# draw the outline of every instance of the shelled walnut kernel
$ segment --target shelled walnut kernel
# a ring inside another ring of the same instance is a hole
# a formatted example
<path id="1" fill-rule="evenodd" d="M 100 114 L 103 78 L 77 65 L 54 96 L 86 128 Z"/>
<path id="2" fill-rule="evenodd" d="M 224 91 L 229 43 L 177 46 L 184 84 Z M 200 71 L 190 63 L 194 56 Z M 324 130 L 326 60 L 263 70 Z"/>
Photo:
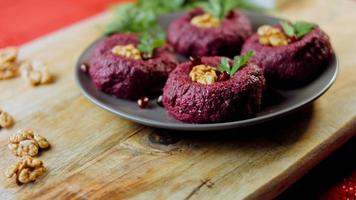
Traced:
<path id="1" fill-rule="evenodd" d="M 209 14 L 202 14 L 204 15 L 199 15 L 192 18 L 190 22 L 191 22 L 191 24 L 197 27 L 202 28 L 215 28 L 219 27 L 221 23 L 219 19 Z"/>
<path id="2" fill-rule="evenodd" d="M 257 33 L 259 37 L 259 43 L 263 45 L 279 46 L 283 46 L 288 45 L 288 38 L 284 33 L 283 31 L 277 28 L 267 25 L 264 25 L 258 28 Z"/>
<path id="3" fill-rule="evenodd" d="M 208 85 L 212 84 L 216 82 L 218 78 L 215 68 L 213 68 L 213 67 L 201 64 L 193 67 L 189 74 L 189 78 L 190 77 L 192 81 L 207 85 Z"/>
<path id="4" fill-rule="evenodd" d="M 13 118 L 6 112 L 0 110 L 0 128 L 8 128 L 12 126 L 13 124 Z"/>
<path id="5" fill-rule="evenodd" d="M 17 48 L 11 47 L 6 48 L 0 49 L 0 80 L 12 78 L 16 76 L 18 71 L 18 67 L 17 67 L 16 63 L 18 52 Z"/>
<path id="6" fill-rule="evenodd" d="M 50 146 L 49 143 L 46 138 L 43 137 L 39 135 L 33 133 L 33 131 L 28 129 L 29 130 L 21 130 L 17 132 L 14 136 L 10 137 L 8 147 L 13 153 L 15 155 L 20 157 L 29 155 L 30 156 L 34 156 L 38 155 L 39 151 L 39 150 L 48 148 Z"/>
<path id="7" fill-rule="evenodd" d="M 5 174 L 8 178 L 10 178 L 14 176 L 16 177 L 16 182 L 21 184 L 25 184 L 30 182 L 34 182 L 37 178 L 41 176 L 46 172 L 46 168 L 44 166 L 42 161 L 36 158 L 33 158 L 29 156 L 25 156 L 20 159 L 16 165 L 11 165 L 8 169 Z"/>
<path id="8" fill-rule="evenodd" d="M 136 60 L 140 60 L 142 59 L 140 50 L 136 48 L 133 44 L 130 44 L 126 45 L 118 45 L 113 48 L 112 51 L 113 54 L 116 55 Z"/>
<path id="9" fill-rule="evenodd" d="M 53 77 L 50 73 L 48 67 L 43 62 L 39 61 L 34 61 L 30 62 L 28 61 L 23 62 L 20 67 L 21 76 L 28 81 L 31 85 L 36 86 L 40 85 L 41 84 L 47 84 L 52 82 L 53 78 Z"/>

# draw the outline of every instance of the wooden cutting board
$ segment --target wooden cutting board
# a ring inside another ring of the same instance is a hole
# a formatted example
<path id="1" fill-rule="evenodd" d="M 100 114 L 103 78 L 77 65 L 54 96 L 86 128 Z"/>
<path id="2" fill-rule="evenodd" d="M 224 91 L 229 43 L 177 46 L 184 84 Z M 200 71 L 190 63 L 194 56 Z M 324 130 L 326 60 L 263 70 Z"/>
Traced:
<path id="1" fill-rule="evenodd" d="M 0 199 L 167 199 L 271 199 L 280 193 L 317 163 L 350 138 L 356 134 L 356 58 L 353 51 L 356 45 L 355 27 L 356 15 L 356 2 L 345 0 L 302 0 L 288 3 L 275 15 L 293 20 L 302 19 L 317 22 L 331 37 L 335 49 L 341 62 L 341 71 L 335 85 L 323 96 L 312 105 L 301 111 L 284 119 L 255 127 L 210 133 L 170 132 L 142 126 L 120 118 L 95 106 L 81 95 L 74 79 L 74 69 L 76 60 L 83 50 L 100 35 L 100 26 L 108 21 L 110 15 L 106 13 L 39 39 L 23 46 L 21 50 L 20 59 L 35 58 L 47 61 L 56 76 L 56 82 L 51 85 L 32 88 L 19 78 L 0 82 L 0 107 L 12 114 L 17 122 L 12 129 L 0 131 L 0 149 L 1 153 L 0 166 L 2 171 L 17 160 L 7 148 L 7 138 L 21 128 L 30 128 L 47 137 L 52 145 L 51 149 L 43 153 L 40 157 L 48 168 L 48 173 L 34 184 L 17 186 L 13 180 L 0 175 Z"/>

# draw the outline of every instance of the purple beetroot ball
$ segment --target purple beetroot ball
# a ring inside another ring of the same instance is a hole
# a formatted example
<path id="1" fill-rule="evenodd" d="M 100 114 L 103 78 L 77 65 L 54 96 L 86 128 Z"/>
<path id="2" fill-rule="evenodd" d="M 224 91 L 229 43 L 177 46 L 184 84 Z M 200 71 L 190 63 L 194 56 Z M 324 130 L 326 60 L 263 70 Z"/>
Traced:
<path id="1" fill-rule="evenodd" d="M 157 96 L 162 93 L 162 89 L 169 74 L 176 66 L 177 62 L 174 54 L 169 46 L 165 46 L 155 50 L 153 57 L 146 60 L 136 60 L 112 54 L 112 48 L 118 45 L 123 45 L 132 44 L 136 46 L 139 42 L 138 37 L 134 34 L 129 34 L 119 33 L 104 39 L 96 48 L 88 64 L 89 66 L 89 74 L 96 87 L 104 92 L 120 98 L 135 100 L 141 97 L 146 96 Z"/>
<path id="2" fill-rule="evenodd" d="M 263 45 L 259 43 L 259 37 L 256 32 L 247 40 L 242 49 L 242 53 L 252 50 L 254 54 L 252 61 L 262 67 L 268 84 L 281 88 L 295 87 L 300 86 L 309 82 L 324 70 L 333 55 L 333 50 L 328 36 L 318 27 L 317 27 L 301 39 L 293 42 L 285 46 L 273 47 Z"/>
<path id="3" fill-rule="evenodd" d="M 251 24 L 248 18 L 237 11 L 231 11 L 221 22 L 221 26 L 214 28 L 202 28 L 194 25 L 190 22 L 193 17 L 204 14 L 203 9 L 195 9 L 190 12 L 178 18 L 173 22 L 171 24 L 168 30 L 168 40 L 177 52 L 183 55 L 195 57 L 206 56 L 223 56 L 232 57 L 240 53 L 241 48 L 246 39 L 252 34 Z"/>
<path id="4" fill-rule="evenodd" d="M 206 85 L 191 81 L 189 74 L 194 65 L 189 61 L 179 65 L 169 76 L 163 91 L 163 103 L 168 113 L 175 118 L 183 122 L 196 123 L 209 123 L 220 122 L 255 114 L 260 110 L 263 92 L 265 87 L 265 80 L 261 69 L 253 63 L 249 63 L 245 66 L 229 79 L 225 81 L 219 81 L 210 85 Z M 203 64 L 215 67 L 219 65 L 221 57 L 204 57 L 201 59 Z"/>

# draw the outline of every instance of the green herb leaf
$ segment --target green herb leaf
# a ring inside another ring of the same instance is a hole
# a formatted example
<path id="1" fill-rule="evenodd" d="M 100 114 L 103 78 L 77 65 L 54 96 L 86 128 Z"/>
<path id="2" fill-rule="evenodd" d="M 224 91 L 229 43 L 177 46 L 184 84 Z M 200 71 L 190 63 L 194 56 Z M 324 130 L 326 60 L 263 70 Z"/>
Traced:
<path id="1" fill-rule="evenodd" d="M 222 13 L 222 8 L 220 4 L 219 0 L 210 0 L 208 1 L 210 6 L 211 10 L 215 17 L 220 18 L 220 14 Z"/>
<path id="2" fill-rule="evenodd" d="M 142 10 L 149 10 L 153 11 L 157 14 L 164 14 L 169 12 L 176 11 L 183 8 L 184 4 L 185 4 L 185 0 L 142 0 L 138 0 L 137 3 L 137 7 L 138 7 Z"/>
<path id="3" fill-rule="evenodd" d="M 315 24 L 307 22 L 300 21 L 296 21 L 298 22 L 295 22 L 294 27 L 296 31 L 296 37 L 299 38 L 300 38 L 307 34 L 313 30 L 315 26 Z"/>
<path id="4" fill-rule="evenodd" d="M 249 51 L 243 55 L 239 56 L 235 56 L 234 59 L 234 63 L 232 68 L 229 74 L 231 75 L 229 76 L 232 76 L 240 69 L 247 64 L 249 60 L 253 57 L 254 54 L 253 51 Z"/>
<path id="5" fill-rule="evenodd" d="M 222 19 L 232 10 L 236 8 L 244 8 L 248 10 L 261 10 L 263 9 L 245 0 L 208 0 L 210 1 L 201 2 L 197 4 L 196 5 L 203 8 L 204 11 L 217 18 Z"/>
<path id="6" fill-rule="evenodd" d="M 197 5 L 200 7 L 207 13 L 208 13 L 213 16 L 217 18 L 220 18 L 221 12 L 221 7 L 218 0 L 208 0 L 210 1 L 203 2 Z"/>
<path id="7" fill-rule="evenodd" d="M 157 17 L 159 15 L 186 9 L 190 9 L 194 7 L 202 7 L 208 13 L 219 18 L 223 18 L 230 10 L 238 7 L 249 10 L 261 10 L 261 9 L 245 0 L 138 0 L 134 3 L 120 4 L 111 8 L 112 13 L 116 16 L 113 21 L 108 24 L 105 28 L 104 33 L 106 35 L 110 35 L 114 33 L 121 32 L 144 32 L 154 26 L 158 26 Z"/>
<path id="8" fill-rule="evenodd" d="M 220 65 L 218 69 L 220 72 L 224 72 L 225 70 L 229 75 L 230 69 L 230 65 L 227 58 L 225 58 L 225 57 L 221 59 L 221 61 Z"/>
<path id="9" fill-rule="evenodd" d="M 283 29 L 283 30 L 287 35 L 287 36 L 291 37 L 295 36 L 295 30 L 293 26 L 289 23 L 285 21 L 281 21 L 280 23 Z"/>
<path id="10" fill-rule="evenodd" d="M 231 67 L 227 59 L 228 58 L 222 58 L 221 61 L 220 65 L 218 69 L 221 72 L 226 72 L 231 76 L 233 76 L 238 70 L 242 69 L 242 67 L 246 65 L 253 56 L 254 55 L 253 51 L 248 51 L 243 55 L 239 56 L 235 56 L 233 60 L 233 66 Z"/>
<path id="11" fill-rule="evenodd" d="M 140 40 L 139 49 L 147 55 L 152 55 L 153 51 L 164 44 L 165 36 L 162 38 L 162 31 L 154 32 L 162 28 L 158 25 L 158 15 L 160 15 L 202 5 L 211 13 L 215 13 L 212 15 L 222 19 L 227 12 L 236 7 L 245 5 L 245 0 L 168 0 L 138 0 L 134 3 L 120 4 L 111 8 L 111 10 L 115 16 L 114 20 L 105 27 L 104 34 L 109 35 L 119 32 L 127 32 L 138 33 L 140 36 Z"/>
<path id="12" fill-rule="evenodd" d="M 112 9 L 116 15 L 116 19 L 109 24 L 108 25 L 105 30 L 105 35 L 110 35 L 117 32 L 133 32 L 137 33 L 146 31 L 152 27 L 154 27 L 159 26 L 157 22 L 157 18 L 154 12 L 149 10 L 144 10 L 142 11 L 137 7 L 133 4 L 125 4 L 125 5 L 113 7 Z"/>
<path id="13" fill-rule="evenodd" d="M 294 37 L 301 38 L 313 30 L 315 26 L 315 24 L 307 22 L 299 21 L 298 21 L 293 24 L 287 23 L 289 22 L 282 21 L 280 23 L 282 27 L 284 32 L 290 37 Z"/>
<path id="14" fill-rule="evenodd" d="M 162 47 L 165 43 L 165 34 L 163 30 L 159 28 L 155 28 L 157 29 L 153 29 L 150 31 L 144 32 L 140 34 L 140 42 L 138 46 L 138 48 L 145 56 L 149 58 L 152 57 L 155 49 L 158 48 Z"/>

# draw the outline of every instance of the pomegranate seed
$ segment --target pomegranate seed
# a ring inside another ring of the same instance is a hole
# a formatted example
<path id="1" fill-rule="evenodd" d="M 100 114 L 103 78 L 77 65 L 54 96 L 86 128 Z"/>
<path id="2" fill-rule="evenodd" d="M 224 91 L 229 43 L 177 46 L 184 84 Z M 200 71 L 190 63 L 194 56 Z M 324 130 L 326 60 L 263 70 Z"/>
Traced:
<path id="1" fill-rule="evenodd" d="M 137 102 L 138 106 L 142 109 L 146 108 L 149 102 L 149 98 L 147 97 L 143 97 L 137 100 Z"/>
<path id="2" fill-rule="evenodd" d="M 83 63 L 80 67 L 81 71 L 86 72 L 88 72 L 89 66 L 88 65 L 84 63 L 84 65 Z"/>
<path id="3" fill-rule="evenodd" d="M 230 19 L 234 17 L 235 15 L 234 11 L 232 9 L 231 12 L 230 10 L 226 16 L 226 18 Z"/>
<path id="4" fill-rule="evenodd" d="M 218 79 L 218 81 L 225 81 L 230 79 L 230 75 L 225 71 L 221 73 L 220 72 Z"/>
<path id="5" fill-rule="evenodd" d="M 192 60 L 192 65 L 195 66 L 202 64 L 201 58 L 197 57 L 193 58 L 194 57 L 190 57 L 191 62 Z"/>
<path id="6" fill-rule="evenodd" d="M 297 37 L 293 36 L 288 38 L 289 42 L 288 40 L 289 43 L 295 42 L 299 39 Z"/>
<path id="7" fill-rule="evenodd" d="M 160 95 L 157 100 L 157 104 L 162 107 L 163 107 L 163 97 L 164 96 Z"/>

